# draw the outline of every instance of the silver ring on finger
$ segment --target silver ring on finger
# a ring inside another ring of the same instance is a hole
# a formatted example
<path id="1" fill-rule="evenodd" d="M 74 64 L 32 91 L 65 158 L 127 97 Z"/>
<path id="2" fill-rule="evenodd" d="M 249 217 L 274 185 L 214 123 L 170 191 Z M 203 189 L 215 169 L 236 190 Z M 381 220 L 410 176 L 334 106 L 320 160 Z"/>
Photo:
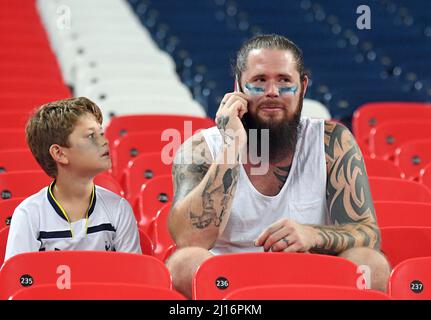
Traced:
<path id="1" fill-rule="evenodd" d="M 285 237 L 284 236 L 281 240 L 288 246 L 289 246 L 289 242 L 287 238 Z"/>

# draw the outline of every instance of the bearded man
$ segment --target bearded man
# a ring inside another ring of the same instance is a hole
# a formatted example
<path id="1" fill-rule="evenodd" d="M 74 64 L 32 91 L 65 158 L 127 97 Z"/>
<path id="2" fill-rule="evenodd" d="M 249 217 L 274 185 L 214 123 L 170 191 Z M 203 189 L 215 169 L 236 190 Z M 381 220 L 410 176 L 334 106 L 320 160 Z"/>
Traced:
<path id="1" fill-rule="evenodd" d="M 173 168 L 174 198 L 168 222 L 170 232 L 178 247 L 166 264 L 172 275 L 175 289 L 190 297 L 193 275 L 199 266 L 214 255 L 230 253 L 275 251 L 331 254 L 347 259 L 359 265 L 367 265 L 371 273 L 371 288 L 385 291 L 391 267 L 380 250 L 380 235 L 363 158 L 354 138 L 347 128 L 340 124 L 320 119 L 301 118 L 302 104 L 309 80 L 305 72 L 302 52 L 291 40 L 279 35 L 261 35 L 248 40 L 239 50 L 235 64 L 236 90 L 224 96 L 216 116 L 217 127 L 203 130 L 185 142 L 176 154 Z"/>

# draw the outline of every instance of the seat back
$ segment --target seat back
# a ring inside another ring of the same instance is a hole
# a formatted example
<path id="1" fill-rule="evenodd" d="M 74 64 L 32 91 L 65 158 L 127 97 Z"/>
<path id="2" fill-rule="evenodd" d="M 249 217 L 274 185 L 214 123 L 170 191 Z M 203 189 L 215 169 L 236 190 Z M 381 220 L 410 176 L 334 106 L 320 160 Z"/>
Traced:
<path id="1" fill-rule="evenodd" d="M 23 197 L 19 197 L 21 198 L 17 198 L 6 200 L 0 201 L 0 229 L 10 225 L 13 213 L 16 207 L 26 198 Z"/>
<path id="2" fill-rule="evenodd" d="M 0 229 L 0 266 L 3 264 L 5 256 L 7 243 L 9 232 L 10 227 L 8 226 Z"/>
<path id="3" fill-rule="evenodd" d="M 47 186 L 51 183 L 52 179 L 41 170 L 30 170 L 26 171 L 20 171 L 0 174 L 0 185 L 1 199 L 5 200 L 8 199 L 13 199 L 19 197 L 27 197 L 39 191 L 43 188 Z"/>
<path id="4" fill-rule="evenodd" d="M 390 300 L 389 296 L 381 292 L 373 290 L 361 290 L 356 288 L 339 286 L 309 285 L 270 285 L 266 286 L 254 286 L 242 288 L 233 291 L 224 298 L 226 300 Z"/>
<path id="5" fill-rule="evenodd" d="M 359 280 L 362 281 L 362 275 L 357 273 L 357 266 L 348 260 L 332 256 L 313 254 L 260 252 L 262 253 L 249 253 L 218 255 L 206 260 L 197 270 L 193 279 L 193 299 L 221 299 L 232 291 L 243 287 L 261 285 L 300 284 L 330 285 L 356 287 Z"/>
<path id="6" fill-rule="evenodd" d="M 214 126 L 214 121 L 208 118 L 180 115 L 149 115 L 124 116 L 114 117 L 106 130 L 108 139 L 111 145 L 113 168 L 112 167 L 113 174 L 119 182 L 123 171 L 127 166 L 128 161 L 136 157 L 140 154 L 163 151 L 164 163 L 171 163 L 176 151 L 181 145 L 186 140 L 199 130 Z M 126 123 L 124 126 L 122 122 Z"/>
<path id="7" fill-rule="evenodd" d="M 396 149 L 408 141 L 417 140 L 429 136 L 429 129 L 431 125 L 431 119 L 429 120 L 404 120 L 387 122 L 377 126 L 371 130 L 370 135 L 369 148 L 371 157 L 378 157 L 393 160 L 395 155 L 394 154 Z"/>
<path id="8" fill-rule="evenodd" d="M 431 256 L 431 227 L 383 227 L 381 230 L 381 236 L 382 240 L 381 245 L 381 250 L 386 256 L 393 267 L 394 267 L 401 262 L 410 258 L 427 256 Z"/>
<path id="9" fill-rule="evenodd" d="M 25 111 L 17 112 L 10 111 L 4 112 L 2 109 L 0 112 L 0 129 L 19 129 L 24 130 L 27 121 L 30 115 L 30 113 Z"/>
<path id="10" fill-rule="evenodd" d="M 401 170 L 406 178 L 411 179 L 415 179 L 419 177 L 420 171 L 423 168 L 427 165 L 431 163 L 431 139 L 424 140 L 414 140 L 406 143 L 397 148 L 395 152 L 395 163 Z"/>
<path id="11" fill-rule="evenodd" d="M 70 93 L 66 95 L 56 92 L 48 92 L 40 91 L 42 92 L 29 93 L 21 91 L 20 93 L 6 93 L 0 92 L 0 105 L 14 105 L 14 110 L 25 111 L 30 111 L 37 107 L 41 105 L 52 101 L 56 101 L 62 99 L 70 98 L 71 97 Z M 7 149 L 6 147 L 1 149 Z M 21 130 L 22 132 L 25 130 Z"/>
<path id="12" fill-rule="evenodd" d="M 140 115 L 126 115 L 114 117 L 111 119 L 105 131 L 106 138 L 112 142 L 118 138 L 128 133 L 145 131 L 150 132 L 161 132 L 166 129 L 174 129 L 183 132 L 189 128 L 194 132 L 198 129 L 208 128 L 216 125 L 212 119 L 199 117 L 180 115 L 167 115 L 163 114 L 159 115 L 155 114 L 142 114 Z M 191 121 L 191 127 L 188 127 L 190 124 L 184 123 L 187 121 Z"/>
<path id="13" fill-rule="evenodd" d="M 113 192 L 122 197 L 124 197 L 124 193 L 120 185 L 112 176 L 107 173 L 101 173 L 94 178 L 94 184 L 109 190 Z"/>
<path id="14" fill-rule="evenodd" d="M 11 300 L 185 300 L 185 297 L 176 291 L 162 287 L 135 284 L 111 283 L 76 283 L 69 289 L 65 290 L 61 290 L 54 284 L 40 285 L 21 290 L 12 295 Z"/>
<path id="15" fill-rule="evenodd" d="M 143 230 L 140 228 L 138 228 L 140 240 L 140 243 L 142 254 L 147 255 L 153 255 L 154 250 L 154 246 L 152 241 L 148 234 Z"/>
<path id="16" fill-rule="evenodd" d="M 30 150 L 30 149 L 26 148 L 24 149 L 20 149 L 6 150 L 0 151 L 0 174 L 5 172 L 9 173 L 10 172 L 18 171 L 35 170 L 42 170 L 42 169 L 35 159 Z"/>
<path id="17" fill-rule="evenodd" d="M 0 91 L 3 92 L 20 94 L 20 93 L 24 92 L 27 94 L 36 94 L 42 92 L 48 94 L 57 94 L 66 97 L 70 96 L 70 91 L 68 87 L 63 83 L 59 82 L 58 79 L 47 78 L 45 79 L 39 79 L 39 81 L 35 81 L 30 79 L 20 79 L 17 81 L 11 81 L 11 78 L 5 79 L 0 79 Z"/>
<path id="18" fill-rule="evenodd" d="M 370 187 L 372 195 L 374 201 L 399 201 L 422 202 L 431 202 L 431 191 L 425 186 L 420 183 L 412 181 L 401 179 L 392 178 L 374 177 L 369 178 Z"/>
<path id="19" fill-rule="evenodd" d="M 6 150 L 17 149 L 23 149 L 27 148 L 27 144 L 25 138 L 25 131 L 22 129 L 0 129 L 0 151 Z"/>
<path id="20" fill-rule="evenodd" d="M 153 178 L 163 175 L 170 175 L 172 171 L 172 164 L 167 165 L 163 163 L 160 152 L 152 152 L 154 153 L 142 154 L 129 161 L 127 167 L 124 171 L 121 181 L 127 199 L 132 203 L 133 203 L 143 184 L 145 184 Z"/>
<path id="21" fill-rule="evenodd" d="M 356 109 L 353 114 L 352 123 L 352 130 L 355 137 L 359 144 L 362 144 L 368 147 L 369 141 L 369 135 L 372 129 L 379 125 L 389 121 L 411 119 L 422 119 L 426 118 L 431 119 L 431 108 L 427 104 L 411 102 L 375 102 L 365 104 Z"/>
<path id="22" fill-rule="evenodd" d="M 424 227 L 431 227 L 431 203 L 417 202 L 388 201 L 387 201 L 375 201 L 374 204 L 379 227 L 411 226 Z"/>
<path id="23" fill-rule="evenodd" d="M 139 225 L 143 230 L 147 231 L 150 223 L 156 217 L 158 210 L 162 208 L 166 204 L 173 200 L 173 194 L 172 175 L 163 175 L 150 180 L 144 185 L 142 187 L 134 204 L 134 210 Z"/>
<path id="24" fill-rule="evenodd" d="M 431 189 L 431 164 L 423 168 L 420 172 L 419 181 L 430 189 Z"/>
<path id="25" fill-rule="evenodd" d="M 388 293 L 393 299 L 418 300 L 431 300 L 431 256 L 423 257 L 408 259 L 400 263 L 393 269 L 389 280 Z"/>
<path id="26" fill-rule="evenodd" d="M 130 133 L 115 141 L 111 150 L 112 168 L 112 174 L 117 181 L 121 181 L 121 177 L 129 162 L 131 160 L 142 154 L 155 152 L 159 153 L 163 152 L 162 156 L 166 157 L 167 162 L 172 162 L 176 151 L 181 145 L 181 135 L 176 141 L 168 142 L 168 137 L 166 140 L 162 141 L 161 133 L 155 132 L 133 132 L 135 133 Z"/>
<path id="27" fill-rule="evenodd" d="M 13 256 L 5 262 L 0 272 L 0 299 L 7 299 L 19 290 L 27 286 L 34 286 L 46 284 L 65 286 L 69 283 L 73 288 L 73 284 L 83 282 L 143 284 L 171 288 L 171 277 L 165 265 L 152 256 L 118 252 L 82 251 L 47 251 L 26 253 Z"/>
<path id="28" fill-rule="evenodd" d="M 368 177 L 385 177 L 398 178 L 402 178 L 401 171 L 394 163 L 388 160 L 371 158 L 365 156 L 364 159 L 367 173 Z"/>
<path id="29" fill-rule="evenodd" d="M 148 231 L 152 238 L 155 245 L 154 256 L 163 261 L 163 260 L 167 255 L 173 245 L 175 244 L 169 232 L 168 227 L 168 220 L 169 214 L 171 207 L 171 203 L 167 203 L 158 211 L 156 216 L 149 227 Z"/>

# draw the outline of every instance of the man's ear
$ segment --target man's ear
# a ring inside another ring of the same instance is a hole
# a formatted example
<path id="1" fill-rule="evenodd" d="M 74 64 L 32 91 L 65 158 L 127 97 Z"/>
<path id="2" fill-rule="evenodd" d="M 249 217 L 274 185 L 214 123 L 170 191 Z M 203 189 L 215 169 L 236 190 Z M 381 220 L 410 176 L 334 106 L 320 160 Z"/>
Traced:
<path id="1" fill-rule="evenodd" d="M 64 152 L 64 148 L 57 144 L 54 144 L 50 146 L 49 151 L 50 154 L 53 159 L 58 163 L 65 165 L 69 163 L 66 153 Z"/>
<path id="2" fill-rule="evenodd" d="M 308 87 L 309 79 L 307 75 L 304 75 L 302 82 L 303 90 L 303 98 L 305 98 L 306 92 Z"/>

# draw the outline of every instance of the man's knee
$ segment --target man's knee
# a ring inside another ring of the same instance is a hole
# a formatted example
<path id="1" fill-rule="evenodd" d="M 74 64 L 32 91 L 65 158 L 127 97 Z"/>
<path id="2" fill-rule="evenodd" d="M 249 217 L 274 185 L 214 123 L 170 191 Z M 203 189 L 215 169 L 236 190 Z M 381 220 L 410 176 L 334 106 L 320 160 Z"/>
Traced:
<path id="1" fill-rule="evenodd" d="M 166 265 L 172 276 L 174 288 L 179 291 L 189 298 L 191 297 L 191 293 L 192 279 L 195 272 L 200 265 L 206 260 L 213 256 L 208 250 L 198 247 L 188 247 L 179 249 L 172 254 L 166 262 Z"/>
<path id="2" fill-rule="evenodd" d="M 386 291 L 391 269 L 389 262 L 386 258 L 380 251 L 369 248 L 364 247 L 360 247 L 356 248 L 352 248 L 345 251 L 338 256 L 351 261 L 360 267 L 366 267 L 361 270 L 364 274 L 365 278 L 369 278 L 371 289 Z"/>

